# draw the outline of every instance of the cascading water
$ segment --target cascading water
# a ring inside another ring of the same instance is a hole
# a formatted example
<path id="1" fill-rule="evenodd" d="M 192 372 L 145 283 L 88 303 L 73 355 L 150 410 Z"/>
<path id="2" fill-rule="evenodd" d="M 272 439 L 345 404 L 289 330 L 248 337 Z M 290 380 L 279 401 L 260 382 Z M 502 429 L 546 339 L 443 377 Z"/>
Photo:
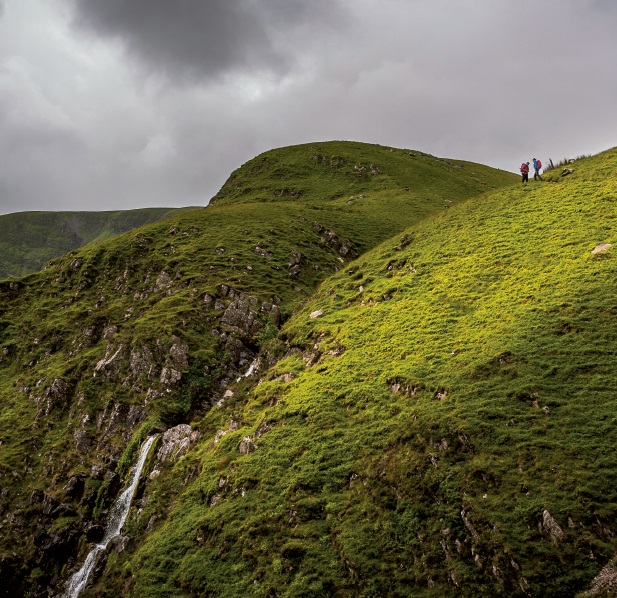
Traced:
<path id="1" fill-rule="evenodd" d="M 86 587 L 89 577 L 97 562 L 99 555 L 105 551 L 111 539 L 119 535 L 128 514 L 134 492 L 138 482 L 150 448 L 156 437 L 151 435 L 141 447 L 138 461 L 135 466 L 128 486 L 121 494 L 110 511 L 104 537 L 101 543 L 95 545 L 88 555 L 81 569 L 71 576 L 67 584 L 64 598 L 77 598 L 80 592 Z"/>
<path id="2" fill-rule="evenodd" d="M 236 379 L 236 382 L 239 382 L 241 379 L 249 376 L 252 375 L 259 359 L 255 358 L 245 373 L 240 376 Z"/>

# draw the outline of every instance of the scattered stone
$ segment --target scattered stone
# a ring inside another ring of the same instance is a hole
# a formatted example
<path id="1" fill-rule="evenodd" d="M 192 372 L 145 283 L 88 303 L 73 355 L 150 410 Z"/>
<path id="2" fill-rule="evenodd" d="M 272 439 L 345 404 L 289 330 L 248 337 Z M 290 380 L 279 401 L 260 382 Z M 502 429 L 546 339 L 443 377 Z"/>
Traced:
<path id="1" fill-rule="evenodd" d="M 239 426 L 238 422 L 234 420 L 231 420 L 229 426 L 227 430 L 218 430 L 215 435 L 214 442 L 217 445 L 220 440 L 220 439 L 228 433 L 232 432 L 237 430 Z"/>
<path id="2" fill-rule="evenodd" d="M 146 528 L 146 532 L 154 531 L 154 527 L 157 520 L 158 519 L 156 514 L 151 516 L 149 520 Z"/>
<path id="3" fill-rule="evenodd" d="M 182 371 L 188 369 L 188 356 L 189 348 L 188 343 L 174 336 L 172 339 L 173 343 L 169 351 L 169 357 L 166 362 L 166 365 L 173 367 L 178 370 Z"/>
<path id="4" fill-rule="evenodd" d="M 583 593 L 583 597 L 602 596 L 613 596 L 617 595 L 617 569 L 615 559 L 614 557 L 598 574 L 592 581 L 590 589 Z"/>
<path id="5" fill-rule="evenodd" d="M 318 310 L 311 312 L 311 314 L 309 316 L 310 319 L 315 319 L 323 315 L 324 311 L 322 310 Z"/>
<path id="6" fill-rule="evenodd" d="M 255 253 L 260 256 L 268 259 L 273 257 L 272 253 L 257 245 L 254 250 Z"/>
<path id="7" fill-rule="evenodd" d="M 591 254 L 595 254 L 607 251 L 609 249 L 613 246 L 609 243 L 603 243 L 605 244 L 600 244 L 595 247 L 591 252 Z"/>
<path id="8" fill-rule="evenodd" d="M 116 536 L 110 540 L 109 550 L 119 554 L 125 551 L 131 539 L 127 536 Z"/>
<path id="9" fill-rule="evenodd" d="M 168 388 L 172 388 L 178 385 L 182 377 L 181 372 L 169 367 L 163 367 L 160 377 L 160 383 L 164 386 Z"/>
<path id="10" fill-rule="evenodd" d="M 160 292 L 168 288 L 172 282 L 172 277 L 164 271 L 159 274 L 156 280 L 154 288 L 154 292 Z"/>
<path id="11" fill-rule="evenodd" d="M 573 173 L 573 169 L 569 168 L 564 168 L 562 172 L 561 176 L 564 177 Z"/>
<path id="12" fill-rule="evenodd" d="M 53 380 L 51 384 L 47 387 L 41 395 L 36 396 L 32 395 L 36 405 L 39 407 L 35 417 L 38 419 L 42 416 L 48 416 L 54 408 L 64 409 L 67 405 L 70 393 L 70 388 L 64 380 L 58 378 Z"/>

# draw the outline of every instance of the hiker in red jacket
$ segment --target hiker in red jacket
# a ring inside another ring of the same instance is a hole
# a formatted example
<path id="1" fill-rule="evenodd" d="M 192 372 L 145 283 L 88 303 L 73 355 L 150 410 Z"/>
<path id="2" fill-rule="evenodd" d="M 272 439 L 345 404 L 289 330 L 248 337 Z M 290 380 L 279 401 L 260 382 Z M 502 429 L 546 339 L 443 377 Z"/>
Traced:
<path id="1" fill-rule="evenodd" d="M 522 174 L 522 183 L 528 182 L 529 170 L 529 162 L 528 162 L 521 164 L 520 170 Z"/>

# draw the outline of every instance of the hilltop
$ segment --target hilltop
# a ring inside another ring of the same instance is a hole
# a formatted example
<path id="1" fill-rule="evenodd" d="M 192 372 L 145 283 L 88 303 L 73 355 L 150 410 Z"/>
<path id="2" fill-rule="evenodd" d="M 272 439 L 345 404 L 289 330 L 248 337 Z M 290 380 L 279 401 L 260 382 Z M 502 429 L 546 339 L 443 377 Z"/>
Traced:
<path id="1" fill-rule="evenodd" d="M 547 172 L 544 183 L 522 187 L 515 175 L 408 150 L 336 142 L 276 149 L 247 163 L 232 175 L 209 208 L 179 215 L 53 261 L 46 271 L 1 284 L 0 360 L 0 473 L 12 486 L 1 498 L 4 521 L 0 563 L 2 585 L 39 595 L 79 565 L 144 436 L 167 429 L 151 456 L 122 540 L 110 551 L 86 595 L 179 596 L 201 595 L 374 596 L 526 595 L 573 596 L 590 588 L 592 580 L 617 552 L 614 488 L 615 457 L 614 394 L 617 313 L 611 291 L 616 265 L 612 251 L 617 195 L 617 150 L 573 163 L 569 177 Z"/>
<path id="2" fill-rule="evenodd" d="M 149 208 L 134 210 L 91 212 L 23 212 L 4 215 L 0 215 L 0 228 L 2 235 L 0 242 L 0 279 L 12 276 L 23 276 L 42 269 L 46 262 L 92 242 L 102 241 L 127 231 L 171 216 L 177 209 L 169 208 Z"/>

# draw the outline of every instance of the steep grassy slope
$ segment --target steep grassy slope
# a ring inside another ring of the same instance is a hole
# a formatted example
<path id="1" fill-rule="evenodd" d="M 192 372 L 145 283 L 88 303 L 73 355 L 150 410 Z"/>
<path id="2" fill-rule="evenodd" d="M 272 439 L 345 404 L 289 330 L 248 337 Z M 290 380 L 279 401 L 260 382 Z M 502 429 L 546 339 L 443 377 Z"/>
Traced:
<path id="1" fill-rule="evenodd" d="M 41 269 L 47 261 L 92 242 L 101 241 L 146 224 L 167 218 L 177 210 L 168 208 L 150 208 L 141 210 L 94 212 L 24 212 L 5 215 L 0 215 L 0 278 L 25 275 Z"/>
<path id="2" fill-rule="evenodd" d="M 89 595 L 174 596 L 417 596 L 573 596 L 589 587 L 591 579 L 617 551 L 617 466 L 616 441 L 617 320 L 615 247 L 593 253 L 596 246 L 617 241 L 617 149 L 574 164 L 571 176 L 547 175 L 548 183 L 512 187 L 469 201 L 418 224 L 372 250 L 323 283 L 316 294 L 294 314 L 267 347 L 273 366 L 238 384 L 232 399 L 193 425 L 203 435 L 194 449 L 174 464 L 159 464 L 128 527 L 131 549 L 109 556 L 107 572 Z"/>
<path id="3" fill-rule="evenodd" d="M 360 185 L 353 170 L 342 177 L 360 193 L 328 201 L 310 191 L 311 176 L 298 174 L 293 187 L 304 189 L 304 199 L 260 202 L 221 202 L 205 209 L 175 214 L 168 219 L 80 249 L 51 262 L 47 269 L 22 279 L 0 282 L 0 478 L 4 482 L 0 497 L 0 595 L 45 595 L 48 585 L 57 588 L 100 534 L 100 527 L 141 440 L 149 431 L 190 422 L 195 426 L 214 426 L 202 417 L 222 417 L 224 412 L 210 407 L 231 402 L 237 379 L 245 372 L 263 344 L 276 337 L 278 327 L 326 276 L 344 267 L 354 257 L 416 221 L 493 186 L 509 185 L 516 176 L 468 163 L 463 169 L 426 155 L 416 164 L 416 187 L 401 188 L 395 162 Z M 182 481 L 164 476 L 171 488 L 141 499 L 142 509 L 155 509 L 162 522 Z M 377 164 L 385 153 L 415 160 L 403 150 L 351 144 L 344 156 L 352 164 L 357 151 Z M 274 152 L 292 172 L 301 173 L 306 162 L 312 165 L 313 146 L 299 153 L 295 147 Z M 443 172 L 433 189 L 422 179 L 427 169 Z M 371 188 L 382 177 L 386 179 L 377 192 Z M 319 146 L 324 154 L 333 144 Z M 339 152 L 346 144 L 334 144 Z"/>

